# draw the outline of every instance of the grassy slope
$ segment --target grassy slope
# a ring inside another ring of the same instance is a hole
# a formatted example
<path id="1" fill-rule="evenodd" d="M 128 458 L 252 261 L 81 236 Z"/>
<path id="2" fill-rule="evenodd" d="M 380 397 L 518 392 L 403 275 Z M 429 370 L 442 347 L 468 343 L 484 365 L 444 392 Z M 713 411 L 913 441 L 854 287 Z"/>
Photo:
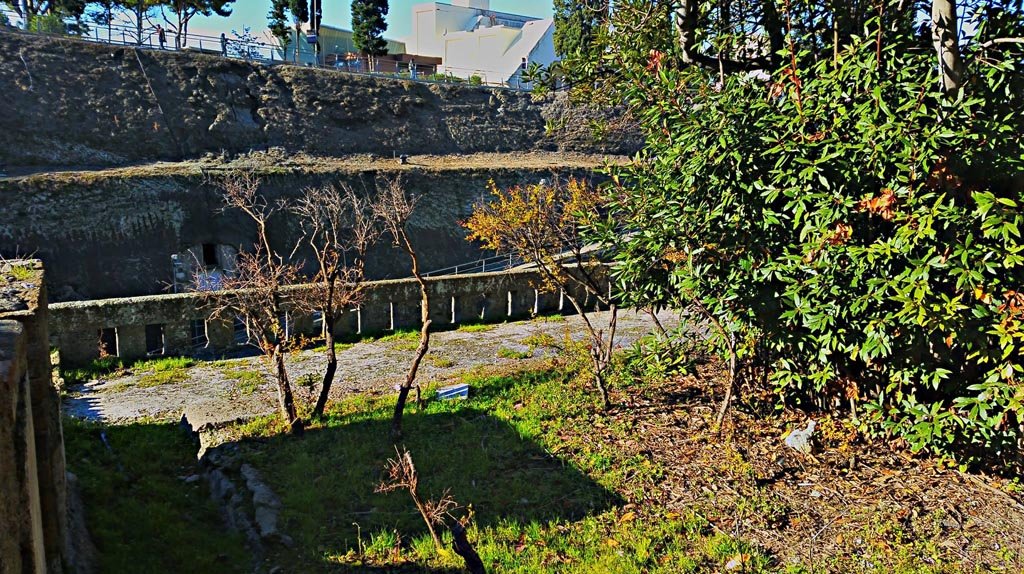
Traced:
<path id="1" fill-rule="evenodd" d="M 176 425 L 166 423 L 125 425 L 108 427 L 67 419 L 64 425 L 68 469 L 80 478 L 89 528 L 100 555 L 99 571 L 106 573 L 171 572 L 222 573 L 251 571 L 251 562 L 239 535 L 226 532 L 221 518 L 202 481 L 186 483 L 184 478 L 197 474 L 196 447 Z M 108 451 L 101 438 L 102 431 L 111 445 Z"/>
<path id="2" fill-rule="evenodd" d="M 466 376 L 473 390 L 469 401 L 428 402 L 422 412 L 412 405 L 407 413 L 405 442 L 419 469 L 421 495 L 435 499 L 447 491 L 474 516 L 470 536 L 484 560 L 496 572 L 636 573 L 737 572 L 877 572 L 922 573 L 991 571 L 984 565 L 935 545 L 943 542 L 881 515 L 851 540 L 800 544 L 816 551 L 787 556 L 784 564 L 733 535 L 748 521 L 769 533 L 777 522 L 811 521 L 810 533 L 824 531 L 805 510 L 784 507 L 776 518 L 771 489 L 748 491 L 736 476 L 752 473 L 731 442 L 722 443 L 678 427 L 685 437 L 711 446 L 700 457 L 674 443 L 662 453 L 703 469 L 685 476 L 693 492 L 703 492 L 713 504 L 665 505 L 663 489 L 671 474 L 651 452 L 625 447 L 633 439 L 652 432 L 630 418 L 644 417 L 647 408 L 690 409 L 685 421 L 697 417 L 681 393 L 664 403 L 636 401 L 628 415 L 600 413 L 593 391 L 554 370 L 493 377 Z M 376 493 L 385 461 L 396 453 L 387 437 L 393 398 L 358 397 L 339 403 L 301 439 L 287 435 L 274 418 L 262 418 L 227 430 L 282 499 L 281 529 L 295 539 L 295 548 L 272 547 L 272 561 L 294 572 L 461 572 L 461 560 L 448 550 L 436 551 L 406 492 Z M 195 471 L 194 448 L 174 426 L 143 424 L 107 429 L 116 457 L 101 446 L 98 427 L 67 424 L 69 465 L 82 478 L 93 530 L 104 559 L 104 572 L 167 571 L 225 572 L 250 567 L 237 537 L 226 535 L 202 488 L 179 479 Z M 620 379 L 619 396 L 643 398 L 651 391 L 644 384 Z M 992 555 L 993 565 L 1019 563 Z"/>
<path id="3" fill-rule="evenodd" d="M 590 442 L 576 432 L 593 424 L 594 400 L 588 391 L 569 385 L 557 373 L 547 372 L 470 381 L 474 396 L 468 401 L 430 402 L 424 411 L 406 413 L 404 446 L 413 454 L 421 479 L 421 495 L 437 498 L 447 489 L 460 504 L 472 506 L 475 527 L 469 532 L 485 562 L 501 572 L 537 572 L 555 568 L 563 572 L 681 572 L 716 571 L 734 558 L 745 563 L 749 571 L 761 571 L 769 561 L 732 537 L 717 532 L 698 514 L 680 515 L 645 505 L 646 488 L 660 473 L 645 457 L 623 457 L 613 449 Z M 375 494 L 385 461 L 395 453 L 387 438 L 391 404 L 389 400 L 361 400 L 343 402 L 322 424 L 299 439 L 279 434 L 272 419 L 262 419 L 236 429 L 241 435 L 260 438 L 246 442 L 248 456 L 282 497 L 284 528 L 299 544 L 296 550 L 282 550 L 278 562 L 285 563 L 297 556 L 300 571 L 358 571 L 361 566 L 393 567 L 404 564 L 439 570 L 459 567 L 462 561 L 450 552 L 436 552 L 406 493 Z"/>

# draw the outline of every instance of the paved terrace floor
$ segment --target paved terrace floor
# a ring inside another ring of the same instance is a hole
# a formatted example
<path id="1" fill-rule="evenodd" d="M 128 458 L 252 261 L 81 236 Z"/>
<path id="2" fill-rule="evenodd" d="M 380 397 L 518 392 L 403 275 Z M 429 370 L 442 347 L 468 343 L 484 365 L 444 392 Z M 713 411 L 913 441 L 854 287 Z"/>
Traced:
<path id="1" fill-rule="evenodd" d="M 65 413 L 71 416 L 114 423 L 130 422 L 142 418 L 177 419 L 183 412 L 194 426 L 221 423 L 274 412 L 276 407 L 276 388 L 266 363 L 257 357 L 201 363 L 187 370 L 187 379 L 183 382 L 150 387 L 139 387 L 140 374 L 94 381 L 70 388 L 64 404 Z M 483 330 L 459 330 L 431 334 L 431 353 L 421 365 L 418 380 L 422 383 L 454 381 L 467 372 L 496 372 L 538 363 L 558 351 L 547 348 L 538 348 L 526 359 L 498 357 L 499 350 L 531 352 L 524 339 L 547 333 L 560 344 L 567 333 L 577 340 L 586 336 L 582 321 L 577 315 L 489 325 Z M 396 341 L 371 340 L 346 347 L 338 354 L 339 364 L 331 395 L 335 399 L 359 393 L 381 394 L 394 393 L 394 386 L 403 381 L 417 342 L 407 339 Z M 314 402 L 326 360 L 322 352 L 302 351 L 292 355 L 288 363 L 293 384 L 310 374 L 317 378 L 313 390 L 295 384 L 297 395 L 307 401 Z M 627 310 L 619 315 L 617 344 L 625 348 L 654 329 L 653 322 L 648 315 Z M 263 374 L 263 383 L 253 391 L 238 382 L 238 373 L 252 371 Z M 670 329 L 678 324 L 678 318 L 670 311 L 658 317 Z M 608 313 L 599 313 L 594 316 L 595 325 L 607 325 Z"/>

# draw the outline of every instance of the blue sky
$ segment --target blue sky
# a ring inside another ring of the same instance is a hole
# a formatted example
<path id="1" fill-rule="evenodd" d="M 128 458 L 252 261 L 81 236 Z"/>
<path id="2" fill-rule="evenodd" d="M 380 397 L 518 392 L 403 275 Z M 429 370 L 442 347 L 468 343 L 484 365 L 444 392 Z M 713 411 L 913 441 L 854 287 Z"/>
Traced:
<path id="1" fill-rule="evenodd" d="M 232 29 L 241 32 L 243 27 L 250 26 L 254 35 L 263 36 L 266 29 L 270 0 L 236 0 L 233 5 L 233 14 L 230 18 L 212 17 L 208 18 L 196 17 L 189 27 L 190 32 L 215 36 L 223 31 L 229 34 Z M 411 12 L 412 6 L 423 2 L 423 0 L 391 0 L 388 21 L 387 37 L 401 40 L 411 34 Z M 552 0 L 491 0 L 491 10 L 546 18 L 552 16 Z M 350 29 L 350 0 L 323 0 L 323 24 Z"/>

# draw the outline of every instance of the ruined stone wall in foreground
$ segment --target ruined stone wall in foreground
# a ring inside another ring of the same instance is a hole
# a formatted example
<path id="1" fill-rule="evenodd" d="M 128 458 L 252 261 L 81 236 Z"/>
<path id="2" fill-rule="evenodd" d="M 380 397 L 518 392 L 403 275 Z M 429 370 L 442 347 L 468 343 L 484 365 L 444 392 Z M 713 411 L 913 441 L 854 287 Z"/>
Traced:
<path id="1" fill-rule="evenodd" d="M 41 263 L 35 261 L 11 261 L 0 263 L 0 573 L 60 573 L 71 559 L 67 547 L 67 510 L 64 450 L 60 413 L 60 397 L 53 383 L 50 356 L 46 294 Z"/>
<path id="2" fill-rule="evenodd" d="M 184 293 L 180 294 L 77 302 L 60 303 L 52 305 L 53 345 L 59 350 L 62 366 L 81 366 L 99 357 L 101 345 L 104 352 L 129 360 L 168 355 L 220 356 L 249 348 L 244 324 L 230 316 L 214 315 L 206 293 Z M 431 302 L 431 325 L 439 329 L 469 323 L 523 318 L 543 314 L 574 313 L 574 308 L 561 292 L 543 291 L 540 272 L 528 270 L 438 277 L 427 279 Z M 399 329 L 418 328 L 420 320 L 420 291 L 415 279 L 370 282 L 365 285 L 365 299 L 358 309 L 347 309 L 332 327 L 337 337 L 374 334 Z M 313 315 L 294 313 L 289 316 L 289 331 L 317 338 L 324 327 Z M 581 290 L 573 295 L 586 306 L 593 306 L 597 301 Z M 221 296 L 229 302 L 232 295 L 228 292 Z M 590 273 L 597 278 L 603 273 Z"/>

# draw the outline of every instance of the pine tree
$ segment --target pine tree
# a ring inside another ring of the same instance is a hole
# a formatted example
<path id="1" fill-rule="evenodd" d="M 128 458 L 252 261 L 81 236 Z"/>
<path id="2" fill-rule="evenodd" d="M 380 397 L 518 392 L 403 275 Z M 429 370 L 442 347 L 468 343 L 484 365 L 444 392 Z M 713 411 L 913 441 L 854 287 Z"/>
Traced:
<path id="1" fill-rule="evenodd" d="M 570 57 L 575 55 L 589 53 L 591 48 L 595 45 L 595 38 L 608 18 L 609 6 L 608 0 L 554 0 L 554 16 L 555 24 L 554 41 L 556 53 L 561 57 Z"/>
<path id="2" fill-rule="evenodd" d="M 387 42 L 383 39 L 382 34 L 387 28 L 385 17 L 388 13 L 389 9 L 387 0 L 353 0 L 351 7 L 353 34 L 353 40 L 356 47 L 361 53 L 367 56 L 379 56 L 387 54 Z"/>
<path id="3" fill-rule="evenodd" d="M 289 26 L 289 22 L 293 24 L 295 32 L 294 39 L 297 43 L 294 54 L 297 63 L 299 49 L 298 44 L 302 29 L 302 24 L 308 22 L 310 18 L 309 7 L 306 0 L 272 0 L 271 8 L 268 14 L 269 28 L 271 32 L 281 43 L 285 52 L 293 40 Z"/>

